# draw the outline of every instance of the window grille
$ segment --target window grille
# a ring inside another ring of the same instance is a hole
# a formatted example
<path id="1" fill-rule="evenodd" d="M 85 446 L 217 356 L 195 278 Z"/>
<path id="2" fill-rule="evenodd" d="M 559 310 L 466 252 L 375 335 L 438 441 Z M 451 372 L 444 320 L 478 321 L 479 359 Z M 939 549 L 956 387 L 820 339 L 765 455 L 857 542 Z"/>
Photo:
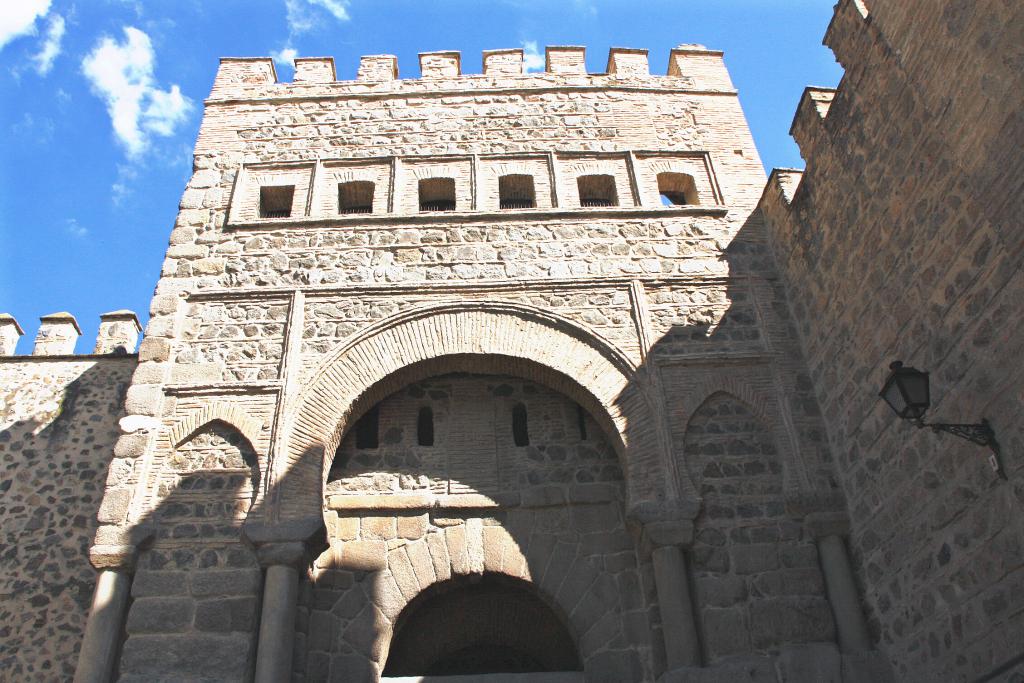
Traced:
<path id="1" fill-rule="evenodd" d="M 586 175 L 577 178 L 580 206 L 585 208 L 598 207 L 612 207 L 617 206 L 617 196 L 614 176 L 610 175 Z"/>
<path id="2" fill-rule="evenodd" d="M 338 200 L 339 214 L 370 214 L 373 210 L 374 183 L 369 181 L 353 181 L 338 184 Z"/>
<path id="3" fill-rule="evenodd" d="M 536 208 L 534 185 L 534 180 L 532 176 L 523 174 L 512 174 L 499 177 L 499 209 L 517 209 Z"/>
<path id="4" fill-rule="evenodd" d="M 420 211 L 456 211 L 455 182 L 453 178 L 430 178 L 420 180 L 418 185 Z"/>
<path id="5" fill-rule="evenodd" d="M 260 197 L 259 214 L 261 218 L 289 218 L 291 214 L 295 185 L 283 186 L 260 186 Z"/>

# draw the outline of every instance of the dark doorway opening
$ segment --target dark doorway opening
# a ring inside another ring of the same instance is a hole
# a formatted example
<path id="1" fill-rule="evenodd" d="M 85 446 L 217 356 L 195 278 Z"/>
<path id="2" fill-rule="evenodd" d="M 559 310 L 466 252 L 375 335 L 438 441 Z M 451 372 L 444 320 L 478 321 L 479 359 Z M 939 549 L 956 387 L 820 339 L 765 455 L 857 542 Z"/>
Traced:
<path id="1" fill-rule="evenodd" d="M 525 673 L 582 670 L 575 645 L 563 621 L 528 582 L 498 574 L 486 574 L 452 579 L 431 586 L 409 603 L 398 618 L 384 672 L 384 676 L 472 675 L 499 673 Z"/>

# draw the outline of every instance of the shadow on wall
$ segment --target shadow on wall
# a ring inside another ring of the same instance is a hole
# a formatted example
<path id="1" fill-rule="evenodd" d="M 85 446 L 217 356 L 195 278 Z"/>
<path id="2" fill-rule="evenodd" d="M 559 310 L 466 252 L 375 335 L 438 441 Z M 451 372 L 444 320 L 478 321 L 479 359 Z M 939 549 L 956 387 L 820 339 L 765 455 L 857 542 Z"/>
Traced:
<path id="1" fill-rule="evenodd" d="M 88 561 L 113 445 L 119 434 L 118 422 L 135 362 L 130 358 L 56 364 L 47 361 L 4 363 L 13 378 L 19 369 L 31 374 L 31 368 L 70 368 L 69 376 L 79 372 L 76 366 L 88 366 L 66 385 L 50 374 L 45 379 L 27 374 L 0 385 L 0 401 L 8 418 L 26 417 L 0 427 L 0 640 L 4 645 L 0 654 L 0 671 L 12 680 L 65 681 L 72 677 L 95 582 L 95 573 Z"/>
<path id="2" fill-rule="evenodd" d="M 806 531 L 801 518 L 808 512 L 843 509 L 832 475 L 819 412 L 780 282 L 776 277 L 760 213 L 755 211 L 722 252 L 729 278 L 718 285 L 704 283 L 669 286 L 650 299 L 649 313 L 655 339 L 647 359 L 648 371 L 660 380 L 676 475 L 688 479 L 701 503 L 694 525 L 694 542 L 688 557 L 704 666 L 727 665 L 729 656 L 754 655 L 749 666 L 774 676 L 773 656 L 789 644 L 825 643 L 834 651 L 835 629 L 814 540 Z M 695 226 L 686 238 L 704 239 Z"/>
<path id="3" fill-rule="evenodd" d="M 261 484 L 261 461 L 252 443 L 236 428 L 218 418 L 197 427 L 174 446 L 153 482 L 161 501 L 133 526 L 148 538 L 138 557 L 116 679 L 125 683 L 157 680 L 169 676 L 200 680 L 251 681 L 255 660 L 262 576 L 254 551 L 242 536 L 243 523 L 255 503 Z"/>

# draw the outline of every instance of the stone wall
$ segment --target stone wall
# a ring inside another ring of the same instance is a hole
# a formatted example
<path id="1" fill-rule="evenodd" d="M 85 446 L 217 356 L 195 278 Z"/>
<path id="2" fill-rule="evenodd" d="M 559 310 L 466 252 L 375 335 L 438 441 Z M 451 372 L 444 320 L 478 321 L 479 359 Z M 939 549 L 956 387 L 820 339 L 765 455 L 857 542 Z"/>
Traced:
<path id="1" fill-rule="evenodd" d="M 96 576 L 88 560 L 114 442 L 119 434 L 118 421 L 122 416 L 124 396 L 136 364 L 136 356 L 50 357 L 0 357 L 0 582 L 0 679 L 66 682 L 73 674 Z"/>
<path id="2" fill-rule="evenodd" d="M 1013 2 L 912 2 L 843 0 L 825 39 L 847 71 L 838 91 L 808 90 L 792 127 L 808 165 L 804 173 L 776 170 L 761 202 L 822 411 L 853 526 L 851 545 L 857 559 L 873 632 L 903 681 L 980 680 L 1020 663 L 1024 638 L 1024 521 L 1021 404 L 1024 376 L 1018 359 L 1024 351 L 1022 245 L 1022 141 L 1022 7 Z M 973 422 L 987 417 L 996 432 L 1008 480 L 999 479 L 986 462 L 987 449 L 899 421 L 877 396 L 892 360 L 931 372 L 932 422 Z"/>

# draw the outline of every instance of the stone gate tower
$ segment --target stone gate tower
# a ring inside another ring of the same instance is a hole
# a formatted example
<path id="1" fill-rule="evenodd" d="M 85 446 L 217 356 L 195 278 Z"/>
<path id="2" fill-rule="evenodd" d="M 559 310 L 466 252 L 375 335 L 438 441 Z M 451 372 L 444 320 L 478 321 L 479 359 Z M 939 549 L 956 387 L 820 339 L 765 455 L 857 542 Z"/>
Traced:
<path id="1" fill-rule="evenodd" d="M 819 412 L 755 207 L 767 181 L 720 53 L 691 45 L 673 49 L 666 75 L 650 75 L 645 50 L 613 48 L 604 74 L 586 73 L 583 47 L 548 47 L 544 73 L 524 73 L 521 49 L 485 52 L 483 74 L 461 74 L 459 52 L 422 53 L 419 79 L 400 79 L 394 56 L 364 56 L 355 81 L 337 81 L 332 58 L 299 58 L 293 83 L 278 83 L 271 59 L 223 59 L 206 106 L 189 181 L 173 231 L 126 404 L 90 560 L 101 570 L 76 680 L 365 681 L 404 676 L 515 673 L 530 681 L 777 680 L 880 680 L 845 555 L 843 505 L 832 480 Z"/>

